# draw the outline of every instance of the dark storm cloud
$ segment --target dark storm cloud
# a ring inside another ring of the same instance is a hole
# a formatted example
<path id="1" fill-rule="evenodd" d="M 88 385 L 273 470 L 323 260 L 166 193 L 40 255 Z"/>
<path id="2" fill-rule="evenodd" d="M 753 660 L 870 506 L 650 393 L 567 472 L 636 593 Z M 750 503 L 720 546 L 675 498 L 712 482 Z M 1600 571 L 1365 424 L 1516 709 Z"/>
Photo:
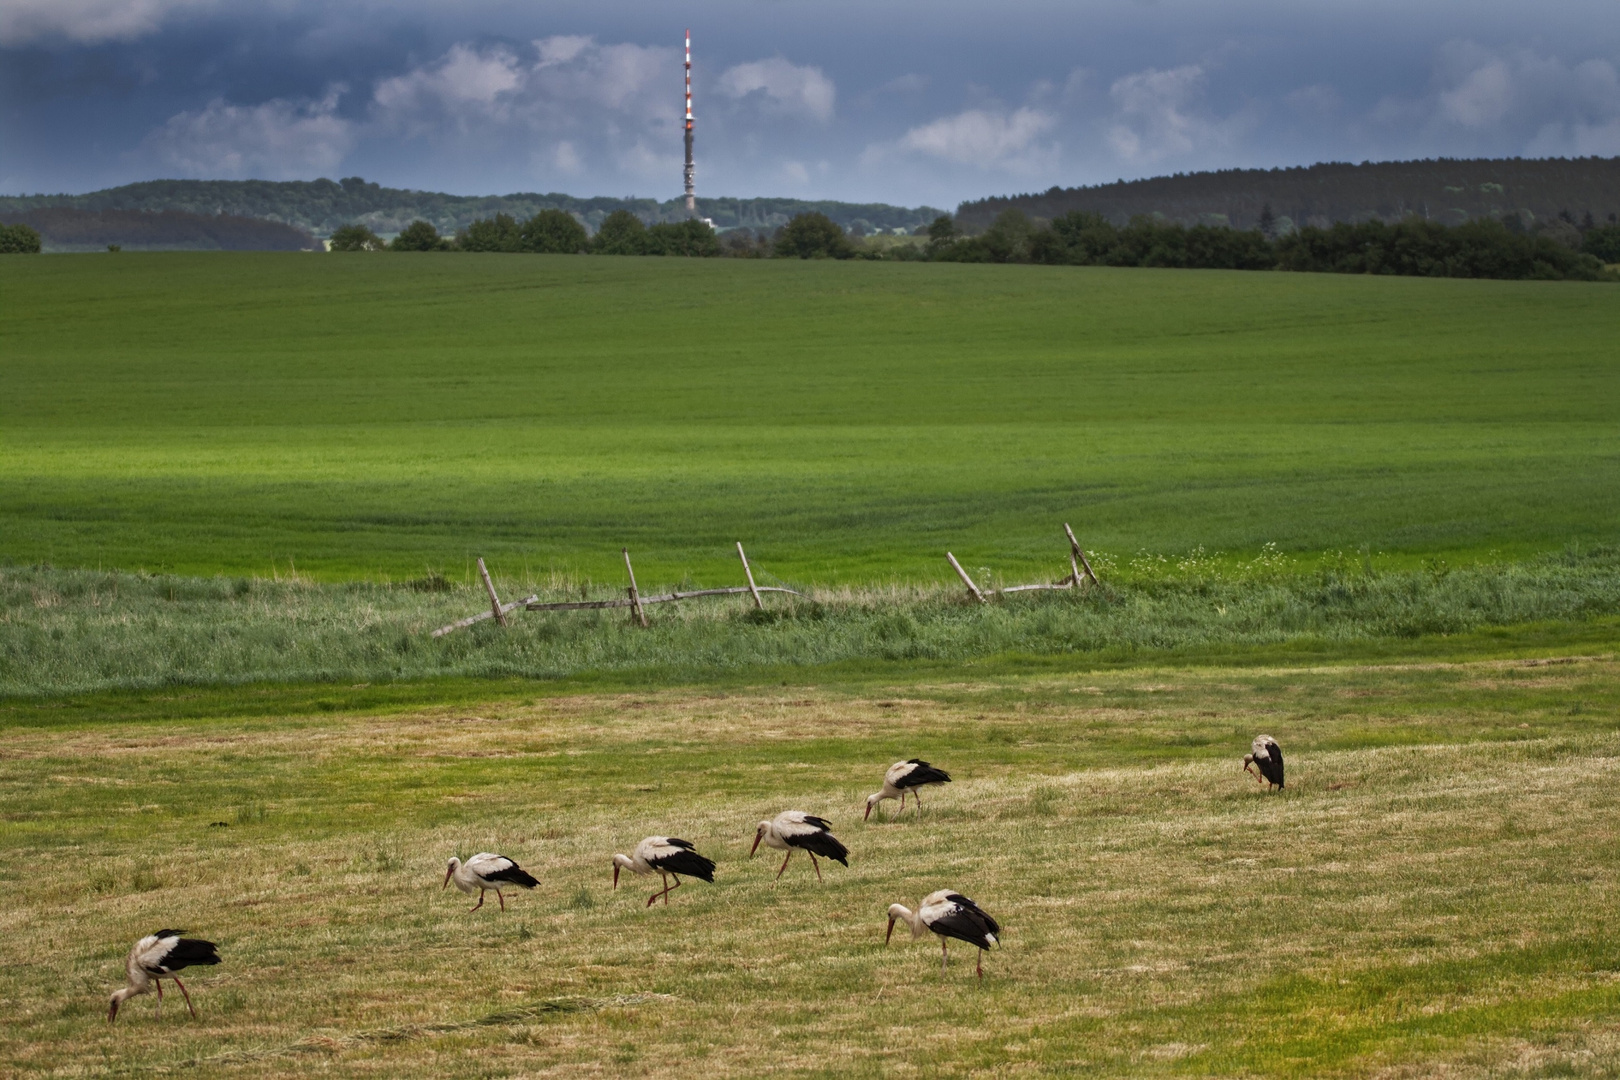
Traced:
<path id="1" fill-rule="evenodd" d="M 155 176 L 292 177 L 363 175 L 389 184 L 470 192 L 540 190 L 669 196 L 679 185 L 680 33 L 693 27 L 701 190 L 707 193 L 792 194 L 950 205 L 962 197 L 1192 169 L 1425 156 L 1620 154 L 1620 23 L 1607 0 L 1544 5 L 1382 4 L 1001 3 L 642 3 L 311 4 L 288 0 L 0 0 L 0 191 L 77 190 Z"/>

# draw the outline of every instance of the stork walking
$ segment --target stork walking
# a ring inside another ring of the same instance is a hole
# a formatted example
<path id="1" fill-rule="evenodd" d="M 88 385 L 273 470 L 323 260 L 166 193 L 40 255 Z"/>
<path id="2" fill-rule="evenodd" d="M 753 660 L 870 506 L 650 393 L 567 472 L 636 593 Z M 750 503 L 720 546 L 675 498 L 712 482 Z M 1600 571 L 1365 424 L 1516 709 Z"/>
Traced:
<path id="1" fill-rule="evenodd" d="M 900 802 L 899 810 L 903 812 L 906 793 L 911 793 L 917 810 L 920 811 L 920 788 L 927 785 L 948 783 L 952 781 L 949 774 L 932 766 L 929 762 L 914 758 L 893 764 L 886 772 L 881 790 L 867 797 L 864 819 L 868 819 L 874 807 L 881 801 L 898 798 Z"/>
<path id="2" fill-rule="evenodd" d="M 682 874 L 713 883 L 716 863 L 695 851 L 694 845 L 683 839 L 660 836 L 648 836 L 636 845 L 632 855 L 616 854 L 611 858 L 614 865 L 613 888 L 617 888 L 620 872 L 626 869 L 640 876 L 649 876 L 656 873 L 663 879 L 663 888 L 650 896 L 646 904 L 649 908 L 661 896 L 668 905 L 668 893 L 682 884 L 678 875 Z M 670 878 L 674 878 L 674 886 L 670 885 Z"/>
<path id="3" fill-rule="evenodd" d="M 915 913 L 900 903 L 891 905 L 888 910 L 888 927 L 884 945 L 889 943 L 896 921 L 908 923 L 914 940 L 929 930 L 940 937 L 942 948 L 942 978 L 945 974 L 948 963 L 948 940 L 952 938 L 974 945 L 980 950 L 977 974 L 982 982 L 982 959 L 984 952 L 997 943 L 1001 928 L 997 921 L 967 897 L 947 889 L 937 891 L 925 897 Z"/>
<path id="4" fill-rule="evenodd" d="M 1284 788 L 1284 764 L 1282 752 L 1274 739 L 1268 735 L 1260 735 L 1253 740 L 1251 753 L 1244 756 L 1244 769 L 1254 777 L 1257 783 L 1268 782 L 1273 787 L 1280 790 Z M 1255 773 L 1253 767 L 1257 767 L 1259 771 Z"/>
<path id="5" fill-rule="evenodd" d="M 469 895 L 477 893 L 480 900 L 468 911 L 475 911 L 483 906 L 486 890 L 496 891 L 502 912 L 504 907 L 503 887 L 521 887 L 530 890 L 538 884 L 538 880 L 523 870 L 513 860 L 498 854 L 484 852 L 473 855 L 464 863 L 455 856 L 449 860 L 443 888 L 453 881 L 459 890 Z"/>
<path id="6" fill-rule="evenodd" d="M 108 1021 L 115 1022 L 122 1003 L 129 998 L 155 990 L 157 995 L 156 1015 L 161 1019 L 162 977 L 170 978 L 180 988 L 192 1017 L 197 1017 L 189 993 L 175 972 L 190 966 L 215 965 L 221 962 L 214 942 L 181 937 L 182 930 L 163 929 L 142 938 L 134 944 L 126 959 L 126 972 L 129 985 L 111 994 Z"/>
<path id="7" fill-rule="evenodd" d="M 816 855 L 847 865 L 848 848 L 831 834 L 831 824 L 825 819 L 795 810 L 781 812 L 772 820 L 759 822 L 750 855 L 751 859 L 763 841 L 766 846 L 788 852 L 775 878 L 780 879 L 795 850 L 805 850 L 809 855 L 819 881 L 822 877 Z"/>

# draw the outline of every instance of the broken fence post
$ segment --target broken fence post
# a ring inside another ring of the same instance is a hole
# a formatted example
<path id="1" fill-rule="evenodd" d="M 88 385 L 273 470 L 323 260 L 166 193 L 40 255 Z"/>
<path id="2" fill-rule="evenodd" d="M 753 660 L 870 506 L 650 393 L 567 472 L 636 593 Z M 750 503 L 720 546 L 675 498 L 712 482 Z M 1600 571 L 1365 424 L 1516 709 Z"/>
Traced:
<path id="1" fill-rule="evenodd" d="M 739 540 L 736 547 L 744 569 L 748 584 L 749 590 L 753 598 L 756 610 L 763 610 L 763 604 L 742 545 Z"/>
<path id="2" fill-rule="evenodd" d="M 1071 544 L 1071 563 L 1076 556 L 1093 584 L 1100 584 L 1085 554 L 1068 523 L 1064 523 L 1064 530 Z M 1075 585 L 1079 587 L 1079 570 L 1075 569 Z"/>
<path id="3" fill-rule="evenodd" d="M 502 606 L 483 559 L 480 556 L 477 560 L 477 566 L 489 596 L 493 618 L 503 627 L 508 625 Z"/>
<path id="4" fill-rule="evenodd" d="M 627 548 L 623 548 L 622 551 L 629 579 L 629 596 L 634 612 L 642 627 L 646 628 L 649 624 L 642 607 L 630 558 Z"/>
<path id="5" fill-rule="evenodd" d="M 982 604 L 987 602 L 976 585 L 967 573 L 962 568 L 952 553 L 947 551 L 947 558 L 966 587 L 972 597 Z"/>

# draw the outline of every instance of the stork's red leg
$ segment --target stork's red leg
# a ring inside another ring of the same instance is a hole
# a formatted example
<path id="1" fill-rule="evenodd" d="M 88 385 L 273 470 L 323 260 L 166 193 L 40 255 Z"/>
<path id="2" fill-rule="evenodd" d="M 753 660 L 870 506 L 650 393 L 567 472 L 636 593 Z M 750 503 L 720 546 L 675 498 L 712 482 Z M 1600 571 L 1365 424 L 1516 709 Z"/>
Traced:
<path id="1" fill-rule="evenodd" d="M 153 979 L 156 989 L 157 997 L 155 1005 L 155 1013 L 157 1018 L 161 1020 L 161 1006 L 163 998 L 162 992 L 161 979 Z"/>
<path id="2" fill-rule="evenodd" d="M 819 865 L 813 852 L 810 852 L 809 855 L 811 859 L 813 867 L 815 869 L 818 881 L 823 881 L 822 876 L 819 870 Z"/>
<path id="3" fill-rule="evenodd" d="M 680 887 L 681 883 L 677 875 L 670 875 L 674 882 L 672 886 L 666 882 L 666 887 L 664 893 L 664 899 L 667 907 L 668 897 L 669 892 L 676 888 Z"/>
<path id="4" fill-rule="evenodd" d="M 778 873 L 775 879 L 779 879 L 784 871 L 793 853 L 793 849 L 790 848 Z"/>
<path id="5" fill-rule="evenodd" d="M 484 902 L 485 896 L 484 890 L 480 890 L 478 903 L 468 911 L 475 911 L 482 907 Z"/>
<path id="6" fill-rule="evenodd" d="M 942 949 L 942 977 L 946 975 L 948 964 L 948 940 L 942 937 L 941 939 Z"/>
<path id="7" fill-rule="evenodd" d="M 914 804 L 914 811 L 920 815 L 920 789 L 914 789 L 912 793 Z"/>
<path id="8" fill-rule="evenodd" d="M 194 1019 L 197 1015 L 189 997 L 189 993 L 184 986 L 182 981 L 176 976 L 172 979 L 181 990 L 189 1010 Z"/>
<path id="9" fill-rule="evenodd" d="M 979 950 L 977 970 L 978 979 L 982 982 L 983 975 L 982 968 L 982 958 L 985 950 L 981 949 Z"/>
<path id="10" fill-rule="evenodd" d="M 496 889 L 497 895 L 501 910 L 504 911 L 504 897 L 499 889 Z"/>

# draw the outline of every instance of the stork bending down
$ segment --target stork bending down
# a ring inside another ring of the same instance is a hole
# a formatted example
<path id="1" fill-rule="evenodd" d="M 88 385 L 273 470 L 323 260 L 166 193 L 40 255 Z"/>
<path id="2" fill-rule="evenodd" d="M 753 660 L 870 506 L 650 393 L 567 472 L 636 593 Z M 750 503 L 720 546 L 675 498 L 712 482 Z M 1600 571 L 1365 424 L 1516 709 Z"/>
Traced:
<path id="1" fill-rule="evenodd" d="M 614 865 L 613 888 L 617 888 L 621 869 L 627 869 L 643 877 L 656 873 L 663 877 L 663 889 L 652 894 L 645 905 L 650 907 L 661 895 L 667 906 L 669 891 L 682 885 L 678 875 L 683 874 L 713 883 L 716 864 L 711 860 L 697 853 L 689 841 L 672 837 L 650 836 L 637 843 L 631 856 L 615 854 L 612 860 Z M 672 887 L 669 882 L 672 876 L 675 882 Z"/>
<path id="2" fill-rule="evenodd" d="M 185 967 L 220 963 L 215 944 L 209 941 L 179 937 L 181 930 L 162 929 L 135 942 L 126 959 L 126 972 L 129 985 L 114 992 L 111 997 L 108 1018 L 109 1022 L 115 1021 L 122 1001 L 155 989 L 157 994 L 157 1015 L 161 1017 L 162 986 L 160 978 L 169 977 L 180 988 L 192 1017 L 197 1017 L 188 992 L 175 972 Z"/>
<path id="3" fill-rule="evenodd" d="M 997 943 L 1001 928 L 994 918 L 984 911 L 971 899 L 950 890 L 940 890 L 926 896 L 915 913 L 901 904 L 892 904 L 888 910 L 888 929 L 885 940 L 887 946 L 896 921 L 903 921 L 910 927 L 913 939 L 920 938 L 926 930 L 939 936 L 942 947 L 942 977 L 946 972 L 948 961 L 948 939 L 953 938 L 975 945 L 980 950 L 977 975 L 982 980 L 982 957 L 984 952 Z"/>
<path id="4" fill-rule="evenodd" d="M 1257 783 L 1266 782 L 1278 789 L 1284 789 L 1284 763 L 1282 753 L 1276 741 L 1268 735 L 1260 735 L 1253 740 L 1251 753 L 1244 757 L 1244 770 L 1254 776 Z M 1258 767 L 1259 775 L 1255 775 L 1251 766 Z"/>
<path id="5" fill-rule="evenodd" d="M 769 847 L 788 852 L 775 878 L 780 878 L 795 850 L 805 850 L 809 854 L 818 879 L 822 880 L 816 855 L 842 863 L 847 867 L 848 849 L 831 834 L 829 821 L 800 811 L 790 810 L 781 813 L 771 820 L 759 822 L 750 855 L 755 855 L 762 841 Z"/>
<path id="6" fill-rule="evenodd" d="M 920 787 L 928 785 L 952 782 L 949 774 L 920 759 L 912 759 L 891 765 L 886 772 L 882 789 L 867 798 L 865 818 L 869 818 L 873 808 L 881 801 L 899 798 L 901 811 L 904 807 L 905 796 L 908 791 L 912 794 L 917 810 L 920 811 Z"/>
<path id="7" fill-rule="evenodd" d="M 455 856 L 449 860 L 443 888 L 447 887 L 453 880 L 459 890 L 469 895 L 477 892 L 480 901 L 468 911 L 475 911 L 483 906 L 486 890 L 496 891 L 500 907 L 504 912 L 504 897 L 500 889 L 513 886 L 531 889 L 538 884 L 537 879 L 521 869 L 513 860 L 497 854 L 486 852 L 475 854 L 464 863 Z"/>

